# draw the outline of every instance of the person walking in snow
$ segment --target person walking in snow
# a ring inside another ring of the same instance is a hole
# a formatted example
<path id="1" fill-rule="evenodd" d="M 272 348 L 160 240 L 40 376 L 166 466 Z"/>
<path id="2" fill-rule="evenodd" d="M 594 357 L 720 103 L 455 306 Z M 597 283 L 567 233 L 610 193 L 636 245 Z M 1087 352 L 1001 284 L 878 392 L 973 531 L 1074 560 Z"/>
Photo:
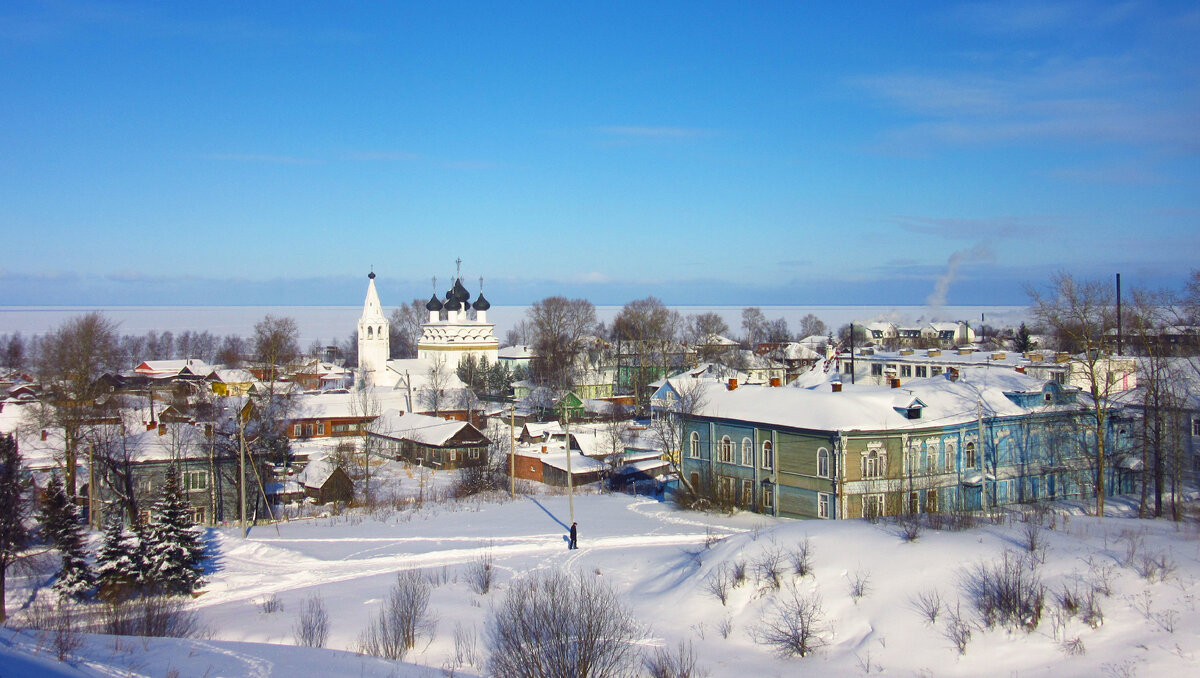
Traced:
<path id="1" fill-rule="evenodd" d="M 573 522 L 570 528 L 570 534 L 569 549 L 577 549 L 577 523 Z"/>

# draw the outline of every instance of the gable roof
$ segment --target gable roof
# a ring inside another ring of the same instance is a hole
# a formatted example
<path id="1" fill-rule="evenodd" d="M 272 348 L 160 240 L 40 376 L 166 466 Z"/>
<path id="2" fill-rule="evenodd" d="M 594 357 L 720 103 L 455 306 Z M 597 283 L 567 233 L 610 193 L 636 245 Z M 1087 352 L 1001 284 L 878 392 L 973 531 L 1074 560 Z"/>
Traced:
<path id="1" fill-rule="evenodd" d="M 478 429 L 468 422 L 441 419 L 437 417 L 409 412 L 405 413 L 395 409 L 388 409 L 368 427 L 369 432 L 376 435 L 401 440 L 407 440 L 430 446 L 444 446 L 460 434 L 490 442 Z"/>

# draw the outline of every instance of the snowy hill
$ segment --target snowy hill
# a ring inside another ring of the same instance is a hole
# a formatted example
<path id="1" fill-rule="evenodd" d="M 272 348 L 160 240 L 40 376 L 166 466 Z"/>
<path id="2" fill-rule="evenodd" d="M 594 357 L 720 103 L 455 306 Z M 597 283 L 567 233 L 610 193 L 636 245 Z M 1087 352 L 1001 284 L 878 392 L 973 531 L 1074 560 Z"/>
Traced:
<path id="1" fill-rule="evenodd" d="M 512 580 L 557 567 L 606 581 L 647 631 L 646 650 L 691 641 L 700 666 L 715 676 L 747 675 L 788 676 L 806 670 L 820 675 L 855 676 L 867 673 L 938 676 L 1194 675 L 1200 650 L 1200 626 L 1195 583 L 1200 571 L 1200 544 L 1195 526 L 1120 518 L 1100 520 L 1078 515 L 1045 515 L 1030 527 L 1012 517 L 963 531 L 922 530 L 915 543 L 905 540 L 894 522 L 772 520 L 755 514 L 715 515 L 685 512 L 652 500 L 618 495 L 583 495 L 574 499 L 581 549 L 568 552 L 564 536 L 571 517 L 566 496 L 544 496 L 427 504 L 424 509 L 341 515 L 255 528 L 246 540 L 232 530 L 212 531 L 217 558 L 195 605 L 213 640 L 149 640 L 89 636 L 66 675 L 165 675 L 173 667 L 183 675 L 436 675 L 452 667 L 458 675 L 483 675 L 487 652 L 485 628 L 491 607 L 501 601 Z M 399 665 L 351 653 L 400 571 L 419 567 L 432 583 L 430 605 L 437 627 Z M 985 628 L 966 588 L 974 568 L 999 562 L 1006 551 L 1046 585 L 1045 611 L 1035 631 Z M 760 641 L 766 618 L 793 592 L 820 603 L 819 628 L 824 646 L 808 657 L 785 658 Z M 293 647 L 293 628 L 305 600 L 315 594 L 325 602 L 330 622 L 329 650 Z M 1109 594 L 1095 594 L 1103 619 L 1096 627 L 1058 613 L 1057 595 L 1065 587 L 1081 592 L 1103 586 Z M 496 584 L 485 596 L 472 591 L 466 571 L 486 553 L 497 570 Z M 973 633 L 961 655 L 947 632 L 955 603 Z M 944 603 L 934 624 L 923 615 L 915 600 L 936 592 Z M 28 632 L 13 636 L 3 653 L 28 657 L 35 640 Z M 806 542 L 812 571 L 799 577 L 793 563 Z M 1032 555 L 1024 548 L 1031 531 L 1046 545 Z M 736 586 L 734 573 L 745 564 L 745 580 Z M 726 577 L 724 604 L 715 592 Z"/>

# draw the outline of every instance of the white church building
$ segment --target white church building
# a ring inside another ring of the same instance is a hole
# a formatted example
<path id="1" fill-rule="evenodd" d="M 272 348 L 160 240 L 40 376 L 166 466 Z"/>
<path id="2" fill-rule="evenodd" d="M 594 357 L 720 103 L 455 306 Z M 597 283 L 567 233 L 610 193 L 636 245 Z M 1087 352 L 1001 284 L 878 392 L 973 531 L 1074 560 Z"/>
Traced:
<path id="1" fill-rule="evenodd" d="M 358 322 L 358 371 L 364 384 L 372 387 L 402 389 L 414 394 L 432 387 L 429 382 L 436 381 L 432 388 L 453 390 L 465 387 L 454 372 L 464 357 L 486 358 L 489 364 L 497 362 L 499 345 L 493 324 L 486 321 L 490 304 L 482 293 L 482 277 L 480 281 L 480 292 L 473 303 L 459 272 L 443 300 L 435 293 L 426 305 L 429 314 L 428 321 L 423 325 L 416 359 L 390 359 L 389 323 L 382 307 L 375 284 L 374 272 L 370 276 L 362 315 Z M 412 403 L 411 411 L 422 411 L 418 403 Z"/>

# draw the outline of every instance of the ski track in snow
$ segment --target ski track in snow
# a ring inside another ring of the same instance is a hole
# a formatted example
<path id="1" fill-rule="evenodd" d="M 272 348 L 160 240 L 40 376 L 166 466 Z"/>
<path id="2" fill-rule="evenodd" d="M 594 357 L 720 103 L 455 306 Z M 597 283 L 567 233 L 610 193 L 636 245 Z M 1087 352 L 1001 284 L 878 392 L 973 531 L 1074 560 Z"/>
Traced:
<path id="1" fill-rule="evenodd" d="M 255 572 L 253 576 L 241 575 L 235 581 L 225 580 L 196 600 L 198 608 L 257 598 L 268 594 L 386 574 L 403 570 L 447 566 L 469 562 L 489 552 L 497 562 L 516 555 L 547 554 L 542 563 L 548 567 L 565 560 L 552 555 L 566 549 L 561 533 L 555 533 L 518 536 L 476 537 L 374 537 L 308 538 L 268 537 L 240 542 L 235 538 L 221 536 L 223 558 L 228 562 L 237 562 L 237 572 Z M 566 556 L 565 565 L 573 568 L 586 553 L 606 550 L 703 544 L 707 534 L 690 532 L 585 538 L 582 548 Z M 372 544 L 371 548 L 360 550 L 333 560 L 324 560 L 288 549 L 284 545 L 327 544 L 357 544 Z M 702 523 L 638 509 L 657 501 L 643 500 L 626 506 L 633 512 L 671 526 L 709 527 Z M 473 545 L 468 547 L 437 549 L 423 552 L 380 555 L 367 558 L 357 557 L 368 553 L 415 544 Z M 730 533 L 739 532 L 730 528 L 720 528 Z"/>
<path id="2" fill-rule="evenodd" d="M 249 678 L 268 678 L 273 674 L 274 664 L 267 659 L 220 647 L 201 641 L 196 641 L 195 646 L 209 651 L 213 653 L 228 656 L 240 662 L 246 666 L 247 670 L 239 675 Z"/>

